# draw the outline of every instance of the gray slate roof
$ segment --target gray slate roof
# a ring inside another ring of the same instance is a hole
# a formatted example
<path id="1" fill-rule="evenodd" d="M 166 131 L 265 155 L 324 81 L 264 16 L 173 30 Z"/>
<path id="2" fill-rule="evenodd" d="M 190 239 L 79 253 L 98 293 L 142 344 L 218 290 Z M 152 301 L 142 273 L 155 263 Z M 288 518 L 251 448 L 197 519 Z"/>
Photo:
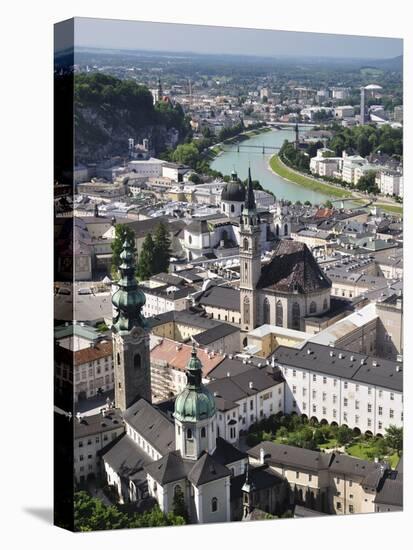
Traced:
<path id="1" fill-rule="evenodd" d="M 144 471 L 144 466 L 151 462 L 152 458 L 142 450 L 138 446 L 129 435 L 125 434 L 122 438 L 107 451 L 103 456 L 104 461 L 108 463 L 114 471 L 118 473 L 121 477 L 126 478 L 145 479 L 146 475 Z"/>
<path id="2" fill-rule="evenodd" d="M 234 288 L 227 286 L 212 286 L 203 293 L 198 300 L 200 305 L 216 307 L 240 312 L 240 291 Z"/>
<path id="3" fill-rule="evenodd" d="M 143 399 L 140 399 L 126 410 L 123 415 L 125 422 L 129 424 L 163 456 L 175 449 L 175 431 L 173 423 L 161 412 L 155 407 Z"/>
<path id="4" fill-rule="evenodd" d="M 403 374 L 402 363 L 330 347 L 320 344 L 308 343 L 299 350 L 280 345 L 273 355 L 276 362 L 282 365 L 289 366 L 338 377 L 401 392 L 403 391 Z"/>
<path id="5" fill-rule="evenodd" d="M 188 474 L 188 479 L 193 485 L 198 486 L 220 479 L 224 477 L 231 476 L 231 472 L 226 466 L 219 463 L 208 453 L 204 453 L 196 462 Z"/>

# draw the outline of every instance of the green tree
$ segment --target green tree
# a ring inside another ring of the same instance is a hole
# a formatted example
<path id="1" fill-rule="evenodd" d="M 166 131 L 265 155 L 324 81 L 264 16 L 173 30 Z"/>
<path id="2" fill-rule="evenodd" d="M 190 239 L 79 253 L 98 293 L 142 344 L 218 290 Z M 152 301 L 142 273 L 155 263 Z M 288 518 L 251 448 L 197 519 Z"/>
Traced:
<path id="1" fill-rule="evenodd" d="M 154 241 L 150 232 L 146 236 L 142 246 L 141 252 L 139 256 L 137 268 L 137 275 L 139 280 L 145 280 L 151 277 L 155 272 L 155 266 L 154 268 L 155 260 Z"/>
<path id="2" fill-rule="evenodd" d="M 400 457 L 401 452 L 403 449 L 403 428 L 394 425 L 390 425 L 385 431 L 385 440 L 389 447 L 395 450 Z"/>
<path id="3" fill-rule="evenodd" d="M 118 269 L 121 262 L 120 255 L 122 251 L 125 240 L 127 240 L 131 243 L 133 243 L 134 250 L 136 253 L 135 244 L 135 233 L 131 228 L 126 225 L 122 224 L 117 224 L 115 227 L 115 236 L 113 242 L 111 243 L 112 253 L 112 276 L 116 277 L 118 273 Z"/>
<path id="4" fill-rule="evenodd" d="M 109 506 L 105 505 L 99 498 L 92 497 L 85 491 L 75 492 L 74 505 L 74 522 L 76 531 L 88 531 L 129 528 L 150 527 L 174 525 L 182 525 L 186 523 L 185 518 L 172 512 L 164 514 L 156 504 L 152 509 L 141 514 L 131 512 L 129 513 L 120 511 L 116 505 Z"/>
<path id="5" fill-rule="evenodd" d="M 194 169 L 196 168 L 196 165 L 200 157 L 199 151 L 195 143 L 192 142 L 190 143 L 178 145 L 174 152 L 172 154 L 172 158 L 174 162 L 181 163 L 189 166 Z"/>
<path id="6" fill-rule="evenodd" d="M 344 425 L 343 425 L 338 428 L 337 433 L 337 441 L 339 445 L 345 445 L 351 441 L 352 439 L 352 430 L 346 426 Z"/>
<path id="7" fill-rule="evenodd" d="M 369 170 L 367 173 L 360 177 L 358 181 L 356 186 L 358 190 L 362 191 L 366 191 L 369 193 L 378 193 L 379 191 L 375 181 L 376 174 L 374 170 Z"/>
<path id="8" fill-rule="evenodd" d="M 157 274 L 155 273 L 167 272 L 169 268 L 170 259 L 171 255 L 171 243 L 166 225 L 161 222 L 157 227 L 155 232 L 154 241 L 153 274 Z"/>
<path id="9" fill-rule="evenodd" d="M 119 529 L 128 527 L 128 517 L 114 506 L 106 506 L 100 499 L 90 497 L 85 491 L 75 492 L 74 505 L 74 520 L 75 530 L 80 531 L 91 531 L 109 529 Z"/>
<path id="10" fill-rule="evenodd" d="M 333 208 L 333 204 L 330 200 L 326 200 L 323 205 L 326 208 L 331 209 Z"/>
<path id="11" fill-rule="evenodd" d="M 192 173 L 189 177 L 188 179 L 193 183 L 197 185 L 197 184 L 201 183 L 201 179 L 199 175 L 195 173 Z"/>
<path id="12" fill-rule="evenodd" d="M 188 514 L 187 509 L 185 503 L 184 496 L 182 490 L 180 491 L 175 492 L 173 502 L 172 511 L 175 516 L 177 516 L 182 517 L 185 521 L 185 523 L 188 523 Z"/>
<path id="13" fill-rule="evenodd" d="M 366 134 L 362 134 L 358 137 L 357 142 L 357 150 L 360 156 L 364 157 L 368 156 L 371 152 L 372 150 L 372 146 L 370 141 L 367 135 Z"/>

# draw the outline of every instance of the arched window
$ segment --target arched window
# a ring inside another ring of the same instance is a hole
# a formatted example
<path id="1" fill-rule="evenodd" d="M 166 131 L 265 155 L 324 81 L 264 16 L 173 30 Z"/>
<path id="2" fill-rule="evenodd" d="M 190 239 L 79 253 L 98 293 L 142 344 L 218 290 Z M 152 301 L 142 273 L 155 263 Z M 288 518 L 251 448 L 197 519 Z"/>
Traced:
<path id="1" fill-rule="evenodd" d="M 268 298 L 266 298 L 264 299 L 263 308 L 263 323 L 265 324 L 269 324 L 270 322 L 270 304 Z"/>
<path id="2" fill-rule="evenodd" d="M 248 250 L 249 247 L 249 243 L 247 238 L 244 238 L 243 242 L 243 246 L 244 250 Z"/>
<path id="3" fill-rule="evenodd" d="M 292 328 L 295 329 L 299 329 L 300 327 L 300 308 L 299 303 L 295 302 L 292 307 Z"/>
<path id="4" fill-rule="evenodd" d="M 316 302 L 312 301 L 310 304 L 309 311 L 310 314 L 312 314 L 316 313 L 317 309 Z"/>
<path id="5" fill-rule="evenodd" d="M 192 236 L 190 235 L 189 234 L 188 239 L 189 244 L 192 244 Z"/>
<path id="6" fill-rule="evenodd" d="M 233 213 L 235 209 L 234 205 L 232 204 L 231 203 L 230 209 L 231 213 Z"/>
<path id="7" fill-rule="evenodd" d="M 323 310 L 327 310 L 328 306 L 328 303 L 326 297 L 323 302 Z"/>
<path id="8" fill-rule="evenodd" d="M 283 326 L 283 308 L 282 304 L 280 300 L 278 300 L 276 304 L 276 325 L 279 326 Z"/>
<path id="9" fill-rule="evenodd" d="M 249 324 L 250 322 L 250 302 L 248 296 L 245 296 L 244 299 L 244 322 L 245 324 Z"/>
<path id="10" fill-rule="evenodd" d="M 278 237 L 280 232 L 278 223 L 275 228 L 275 232 L 277 237 Z"/>
<path id="11" fill-rule="evenodd" d="M 117 353 L 117 364 L 120 365 L 121 361 L 120 357 L 120 353 Z"/>
<path id="12" fill-rule="evenodd" d="M 206 429 L 207 428 L 203 427 L 201 429 L 201 438 L 205 438 L 206 436 Z"/>
<path id="13" fill-rule="evenodd" d="M 211 510 L 212 512 L 216 512 L 218 509 L 218 499 L 215 497 L 213 497 L 211 501 Z"/>
<path id="14" fill-rule="evenodd" d="M 141 365 L 141 356 L 138 352 L 134 357 L 134 368 L 136 369 L 140 369 Z"/>
<path id="15" fill-rule="evenodd" d="M 225 211 L 226 206 L 224 202 L 223 204 L 223 210 L 225 213 Z"/>
<path id="16" fill-rule="evenodd" d="M 176 485 L 174 488 L 174 496 L 176 497 L 182 494 L 182 490 L 180 485 Z"/>
<path id="17" fill-rule="evenodd" d="M 287 236 L 288 234 L 288 224 L 285 224 L 284 227 L 284 235 Z"/>
<path id="18" fill-rule="evenodd" d="M 187 439 L 192 439 L 193 437 L 192 431 L 191 429 L 187 429 Z"/>

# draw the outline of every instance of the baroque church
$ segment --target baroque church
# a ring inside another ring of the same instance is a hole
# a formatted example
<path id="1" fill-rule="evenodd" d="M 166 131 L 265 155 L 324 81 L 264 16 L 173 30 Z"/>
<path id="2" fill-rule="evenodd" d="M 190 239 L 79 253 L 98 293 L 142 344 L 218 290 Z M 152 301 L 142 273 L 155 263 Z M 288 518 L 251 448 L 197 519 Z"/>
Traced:
<path id="1" fill-rule="evenodd" d="M 136 283 L 133 247 L 125 241 L 121 255 L 119 287 L 112 299 L 115 312 L 112 329 L 115 372 L 115 406 L 120 409 L 126 429 L 125 434 L 111 444 L 102 457 L 108 484 L 114 486 L 121 502 L 134 502 L 143 509 L 151 503 L 157 502 L 161 510 L 167 513 L 173 510 L 177 499 L 184 503 L 187 517 L 190 523 L 204 523 L 251 519 L 257 510 L 273 514 L 280 514 L 291 508 L 292 501 L 288 482 L 265 464 L 251 468 L 247 454 L 218 435 L 217 424 L 217 411 L 214 396 L 202 381 L 202 365 L 194 345 L 186 370 L 187 385 L 172 403 L 151 405 L 151 383 L 148 328 L 142 312 L 146 297 Z M 252 240 L 256 238 L 256 214 L 252 211 L 251 196 L 246 201 L 244 229 L 245 238 Z M 173 409 L 172 416 L 166 413 L 168 407 Z M 254 257 L 256 247 L 247 253 Z"/>
<path id="2" fill-rule="evenodd" d="M 223 188 L 221 195 L 221 213 L 205 218 L 193 219 L 184 230 L 183 246 L 189 261 L 205 258 L 209 259 L 236 256 L 241 245 L 241 230 L 240 219 L 245 206 L 247 191 L 244 185 L 239 180 L 235 170 L 231 175 L 231 179 Z M 260 231 L 259 235 L 261 252 L 264 252 L 271 249 L 276 239 L 290 235 L 291 231 L 291 220 L 285 206 L 279 204 L 275 213 L 264 211 L 260 212 L 259 221 Z M 251 181 L 251 173 L 249 169 L 248 177 Z"/>
<path id="3" fill-rule="evenodd" d="M 297 330 L 303 330 L 303 317 L 311 315 L 319 315 L 327 312 L 330 308 L 331 281 L 321 270 L 311 252 L 305 244 L 287 239 L 278 239 L 268 262 L 261 264 L 261 226 L 253 191 L 250 173 L 246 197 L 240 220 L 240 296 L 241 330 L 248 331 L 263 324 L 271 324 Z"/>

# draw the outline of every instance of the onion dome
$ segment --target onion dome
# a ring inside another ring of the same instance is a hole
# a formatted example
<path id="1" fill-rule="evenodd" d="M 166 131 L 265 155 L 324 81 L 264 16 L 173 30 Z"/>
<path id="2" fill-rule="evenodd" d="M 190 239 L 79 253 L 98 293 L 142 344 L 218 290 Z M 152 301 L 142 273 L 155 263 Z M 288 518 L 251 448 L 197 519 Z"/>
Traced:
<path id="1" fill-rule="evenodd" d="M 122 262 L 119 267 L 121 278 L 117 284 L 120 288 L 113 294 L 112 303 L 116 310 L 116 315 L 113 320 L 113 327 L 115 331 L 122 332 L 128 332 L 135 326 L 145 327 L 146 323 L 141 311 L 146 301 L 145 295 L 138 285 L 135 277 L 134 254 L 133 245 L 127 240 L 125 240 L 122 251 L 120 255 Z"/>
<path id="2" fill-rule="evenodd" d="M 197 355 L 194 345 L 191 356 L 186 368 L 187 384 L 183 391 L 176 397 L 175 404 L 174 416 L 177 420 L 185 422 L 194 422 L 210 418 L 214 416 L 216 412 L 216 407 L 214 398 L 210 391 L 202 383 L 202 364 Z"/>
<path id="3" fill-rule="evenodd" d="M 223 189 L 221 196 L 221 201 L 236 202 L 244 202 L 246 194 L 245 191 L 245 187 L 238 180 L 237 174 L 234 170 L 231 174 L 231 181 L 227 182 Z"/>

